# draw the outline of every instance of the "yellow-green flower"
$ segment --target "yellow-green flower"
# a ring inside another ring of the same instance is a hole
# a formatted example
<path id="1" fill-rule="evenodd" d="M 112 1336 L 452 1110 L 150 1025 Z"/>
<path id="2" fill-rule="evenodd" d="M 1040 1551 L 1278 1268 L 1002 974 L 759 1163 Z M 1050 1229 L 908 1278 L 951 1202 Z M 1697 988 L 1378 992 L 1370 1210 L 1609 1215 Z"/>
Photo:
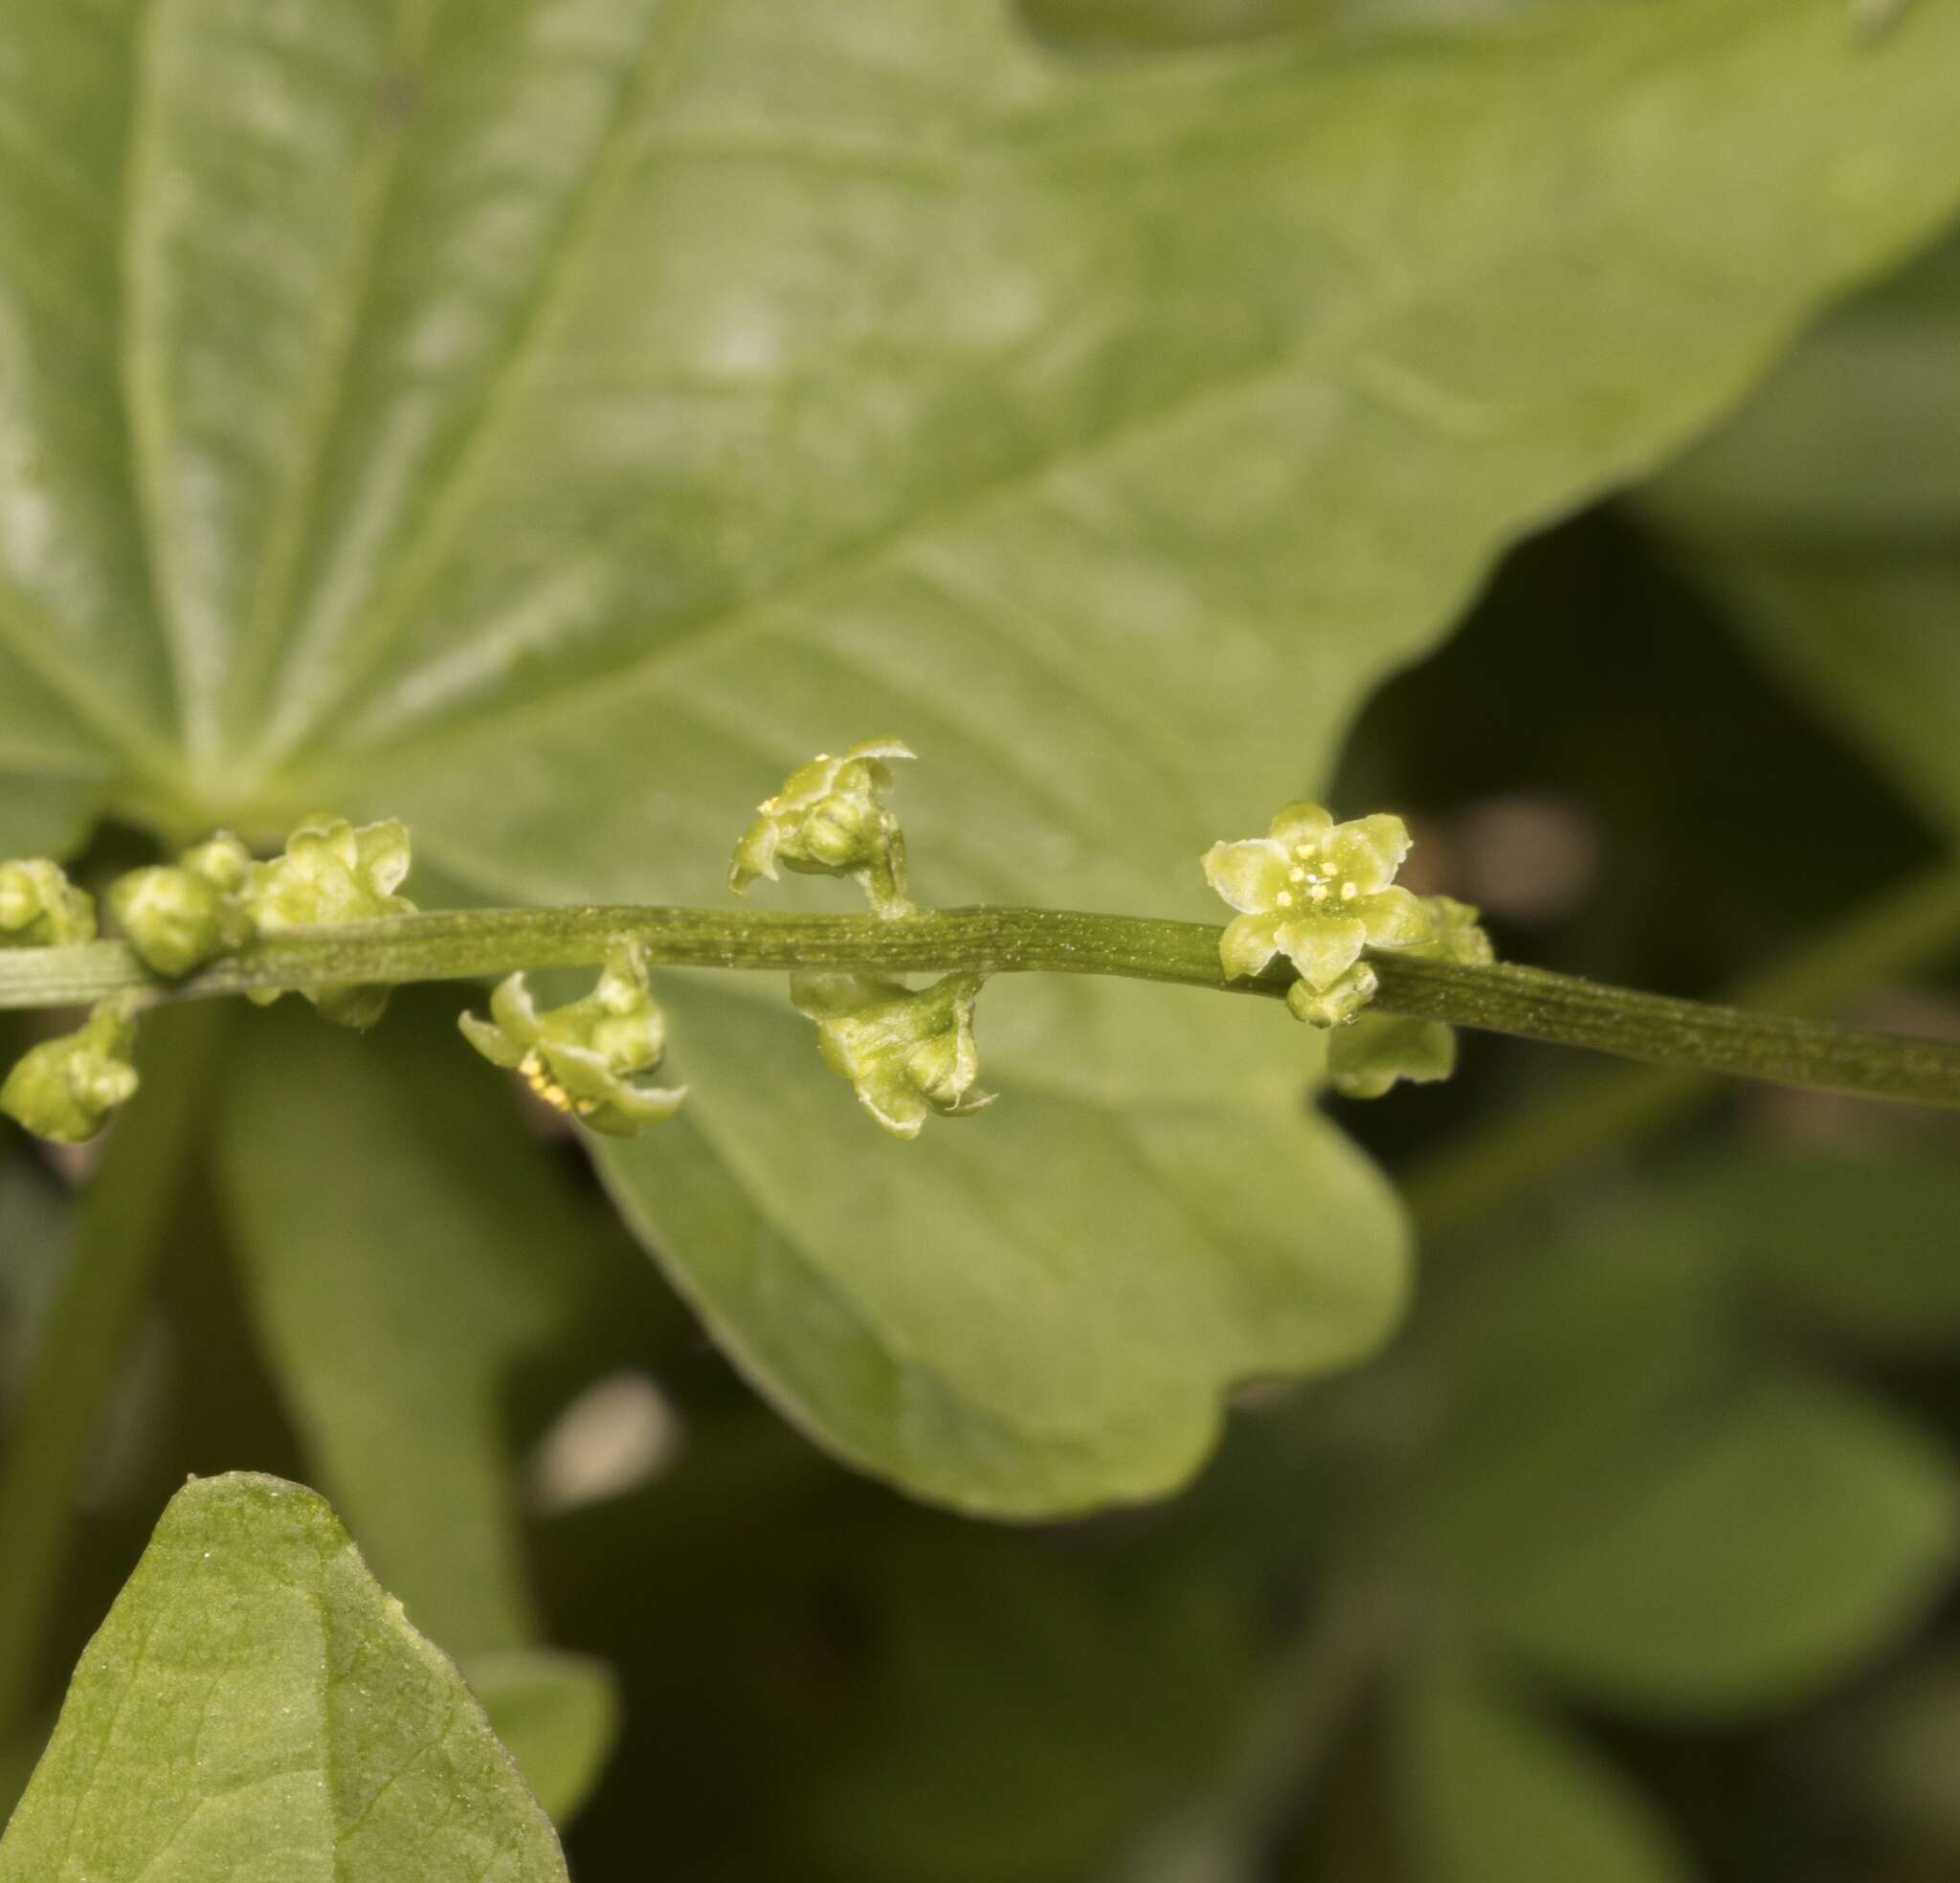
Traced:
<path id="1" fill-rule="evenodd" d="M 976 972 L 953 973 L 916 992 L 899 981 L 857 973 L 810 971 L 791 975 L 790 995 L 797 1009 L 818 1024 L 820 1051 L 829 1066 L 855 1084 L 859 1099 L 883 1128 L 901 1138 L 916 1138 L 928 1115 L 965 1116 L 992 1104 L 995 1095 L 977 1091 L 978 1059 L 973 1028 L 976 996 L 987 976 Z"/>
<path id="2" fill-rule="evenodd" d="M 1265 837 L 1214 844 L 1202 860 L 1208 881 L 1238 914 L 1223 932 L 1220 960 L 1228 977 L 1257 976 L 1277 955 L 1287 957 L 1310 995 L 1344 994 L 1352 999 L 1361 983 L 1348 979 L 1366 947 L 1405 948 L 1427 937 L 1431 923 L 1420 897 L 1392 884 L 1412 842 L 1402 819 L 1383 813 L 1342 824 L 1318 805 L 1296 802 L 1277 814 Z M 1357 1007 L 1373 989 L 1369 987 L 1352 1002 Z M 1316 1024 L 1338 1024 L 1343 1012 Z"/>
<path id="3" fill-rule="evenodd" d="M 474 1047 L 494 1063 L 519 1072 L 541 1098 L 600 1133 L 626 1137 L 636 1135 L 644 1124 L 672 1117 L 685 1097 L 685 1089 L 635 1084 L 634 1075 L 655 1070 L 665 1053 L 665 1020 L 652 994 L 644 949 L 635 943 L 615 948 L 590 995 L 540 1013 L 523 973 L 510 975 L 492 992 L 490 1021 L 464 1012 L 458 1026 Z"/>
<path id="4" fill-rule="evenodd" d="M 791 775 L 779 792 L 758 806 L 760 814 L 738 841 L 730 869 L 730 888 L 741 894 L 759 877 L 777 879 L 779 866 L 799 873 L 843 876 L 858 881 L 878 915 L 892 917 L 907 913 L 903 836 L 890 802 L 895 780 L 886 761 L 915 757 L 902 741 L 883 739 L 859 742 L 838 758 L 824 753 Z"/>
<path id="5" fill-rule="evenodd" d="M 0 1110 L 42 1139 L 70 1143 L 87 1141 L 101 1129 L 110 1112 L 134 1096 L 140 1080 L 132 1059 L 135 1040 L 134 1007 L 128 997 L 97 1005 L 80 1030 L 34 1047 L 16 1063 L 0 1088 Z"/>
<path id="6" fill-rule="evenodd" d="M 255 864 L 239 899 L 256 929 L 266 934 L 292 927 L 358 921 L 414 913 L 414 903 L 394 892 L 407 875 L 411 862 L 410 833 L 399 820 L 387 820 L 357 829 L 344 819 L 321 816 L 310 819 L 293 831 L 281 856 Z M 308 985 L 297 988 L 331 1022 L 365 1029 L 379 1019 L 388 1002 L 386 986 Z M 270 1004 L 285 989 L 261 989 L 249 996 L 260 1005 Z"/>
<path id="7" fill-rule="evenodd" d="M 0 861 L 0 947 L 56 946 L 93 940 L 98 932 L 93 897 L 72 884 L 59 866 L 46 858 Z"/>

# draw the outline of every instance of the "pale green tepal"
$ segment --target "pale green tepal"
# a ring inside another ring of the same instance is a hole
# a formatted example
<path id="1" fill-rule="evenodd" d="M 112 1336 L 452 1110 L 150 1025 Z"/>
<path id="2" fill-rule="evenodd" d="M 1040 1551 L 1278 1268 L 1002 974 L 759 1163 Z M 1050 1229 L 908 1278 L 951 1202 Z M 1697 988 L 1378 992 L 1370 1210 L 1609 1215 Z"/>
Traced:
<path id="1" fill-rule="evenodd" d="M 411 841 L 406 826 L 394 819 L 356 829 L 345 819 L 316 815 L 293 831 L 281 856 L 254 864 L 240 900 L 256 931 L 268 934 L 291 927 L 360 921 L 414 913 L 415 904 L 394 892 L 411 869 Z M 300 991 L 328 1021 L 363 1030 L 374 1024 L 385 1009 L 390 990 L 383 986 L 308 985 L 293 989 L 260 989 L 249 995 L 256 1004 L 268 1005 L 285 991 Z"/>
<path id="2" fill-rule="evenodd" d="M 94 899 L 72 883 L 58 865 L 45 858 L 0 861 L 0 947 L 57 946 L 93 940 L 98 932 Z"/>
<path id="3" fill-rule="evenodd" d="M 916 992 L 899 981 L 862 974 L 810 971 L 791 975 L 790 997 L 798 1010 L 818 1024 L 820 1049 L 827 1064 L 855 1084 L 858 1097 L 881 1126 L 900 1138 L 917 1138 L 927 1116 L 965 1117 L 992 1103 L 996 1095 L 977 1091 L 978 1057 L 972 1024 L 977 995 L 987 976 L 977 972 L 952 973 Z"/>
<path id="4" fill-rule="evenodd" d="M 757 807 L 761 813 L 738 841 L 730 870 L 730 888 L 741 894 L 759 877 L 777 880 L 778 865 L 798 873 L 843 876 L 859 882 L 877 914 L 893 918 L 908 913 L 903 835 L 889 802 L 895 782 L 887 761 L 916 757 L 902 741 L 875 738 L 856 743 L 838 758 L 824 753 L 791 775 L 779 792 Z"/>
<path id="5" fill-rule="evenodd" d="M 1201 860 L 1208 881 L 1238 914 L 1226 927 L 1220 942 L 1220 963 L 1229 978 L 1258 975 L 1278 954 L 1288 958 L 1300 980 L 1287 998 L 1297 1016 L 1324 1029 L 1351 1020 L 1376 989 L 1376 977 L 1361 959 L 1365 947 L 1404 948 L 1427 939 L 1432 920 L 1420 897 L 1392 884 L 1412 842 L 1399 817 L 1381 813 L 1341 825 L 1321 806 L 1303 802 L 1287 805 L 1276 815 L 1266 837 L 1214 844 Z"/>
<path id="6" fill-rule="evenodd" d="M 519 1072 L 541 1098 L 600 1133 L 632 1138 L 646 1124 L 674 1116 L 686 1090 L 637 1084 L 635 1075 L 656 1070 L 665 1051 L 665 1020 L 652 994 L 644 947 L 625 942 L 613 950 L 590 995 L 540 1013 L 522 971 L 508 977 L 492 992 L 490 1021 L 467 1012 L 458 1017 L 460 1029 L 478 1052 L 497 1065 Z"/>
<path id="7" fill-rule="evenodd" d="M 134 1001 L 129 995 L 96 1006 L 85 1024 L 76 1031 L 34 1047 L 15 1064 L 0 1088 L 0 1110 L 39 1138 L 75 1144 L 96 1136 L 111 1112 L 134 1096 L 140 1079 L 132 1059 L 135 1042 Z"/>
<path id="8" fill-rule="evenodd" d="M 118 878 L 107 893 L 111 912 L 135 951 L 154 972 L 174 980 L 222 955 L 235 950 L 253 938 L 256 922 L 242 897 L 254 870 L 250 853 L 239 839 L 222 832 L 183 853 L 176 864 L 142 868 Z"/>
<path id="9" fill-rule="evenodd" d="M 1363 1013 L 1334 1031 L 1328 1042 L 1327 1074 L 1329 1086 L 1344 1097 L 1379 1098 L 1399 1082 L 1425 1083 L 1448 1078 L 1455 1070 L 1457 1052 L 1456 1030 L 1443 1023 L 1400 1015 Z M 1423 958 L 1488 964 L 1495 951 L 1474 907 L 1441 895 L 1423 899 L 1432 926 L 1428 939 L 1401 951 Z"/>

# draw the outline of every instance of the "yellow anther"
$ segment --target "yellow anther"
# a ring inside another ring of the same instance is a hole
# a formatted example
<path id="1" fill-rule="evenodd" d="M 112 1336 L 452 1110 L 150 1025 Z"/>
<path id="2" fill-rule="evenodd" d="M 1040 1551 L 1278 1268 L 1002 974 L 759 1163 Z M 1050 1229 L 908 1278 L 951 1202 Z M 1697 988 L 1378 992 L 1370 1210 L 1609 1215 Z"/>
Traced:
<path id="1" fill-rule="evenodd" d="M 1310 893 L 1312 900 L 1318 903 L 1326 899 L 1329 892 L 1326 884 L 1316 881 Z"/>
<path id="2" fill-rule="evenodd" d="M 1284 907 L 1292 907 L 1294 898 L 1290 892 L 1281 891 L 1276 898 L 1278 906 Z"/>
<path id="3" fill-rule="evenodd" d="M 1357 898 L 1360 893 L 1357 884 L 1352 881 L 1347 881 L 1342 884 L 1341 895 L 1343 900 L 1352 900 Z"/>
<path id="4" fill-rule="evenodd" d="M 1295 856 L 1303 860 L 1309 859 L 1315 853 L 1312 846 L 1305 844 L 1296 845 L 1294 852 Z"/>
<path id="5" fill-rule="evenodd" d="M 1290 881 L 1297 883 L 1306 880 L 1307 874 L 1303 868 L 1296 866 L 1290 870 L 1288 874 Z"/>

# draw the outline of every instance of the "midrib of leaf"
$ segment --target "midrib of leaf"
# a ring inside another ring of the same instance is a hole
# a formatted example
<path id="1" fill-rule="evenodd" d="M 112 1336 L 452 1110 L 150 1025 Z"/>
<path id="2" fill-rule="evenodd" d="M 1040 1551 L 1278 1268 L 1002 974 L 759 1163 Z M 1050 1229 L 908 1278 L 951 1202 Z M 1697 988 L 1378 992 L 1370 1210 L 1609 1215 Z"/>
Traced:
<path id="1" fill-rule="evenodd" d="M 1103 459 L 1284 383 L 1324 351 L 1328 361 L 1357 357 L 1379 328 L 1435 299 L 1454 299 L 1466 282 L 1511 265 L 1528 246 L 1486 255 L 1451 277 L 1431 281 L 1421 293 L 1404 289 L 1308 341 L 1178 392 L 1049 454 L 1013 466 L 956 496 L 899 516 L 888 525 L 787 574 L 782 580 L 688 622 L 649 652 L 431 730 L 400 723 L 391 743 L 414 737 L 397 761 L 412 769 L 489 734 L 501 736 L 613 696 L 620 688 L 649 685 L 784 616 L 811 609 L 875 572 L 889 557 L 986 520 L 991 510 L 1009 508 L 1043 484 L 1080 475 Z M 328 744 L 338 723 L 327 719 L 294 758 Z M 332 768 L 307 772 L 301 773 L 314 783 L 338 777 Z M 347 762 L 349 773 L 369 766 L 372 758 Z M 1355 381 L 1349 390 L 1370 391 Z"/>
<path id="2" fill-rule="evenodd" d="M 376 262 L 412 122 L 409 111 L 375 108 L 377 123 L 362 160 L 350 230 L 342 255 L 330 308 L 320 323 L 321 342 L 315 374 L 304 404 L 301 440 L 273 525 L 238 655 L 231 672 L 221 721 L 235 730 L 263 720 L 275 636 L 289 604 L 327 453 L 345 401 L 347 369 L 368 306 Z M 445 0 L 423 0 L 397 12 L 405 22 L 390 50 L 393 64 L 412 73 L 423 64 Z"/>
<path id="3" fill-rule="evenodd" d="M 586 257 L 635 155 L 635 139 L 676 79 L 688 33 L 702 11 L 703 0 L 666 0 L 657 13 L 632 80 L 623 87 L 617 104 L 507 353 L 483 392 L 476 417 L 441 489 L 431 503 L 419 535 L 402 555 L 395 575 L 344 636 L 293 648 L 273 697 L 286 704 L 268 715 L 264 735 L 249 763 L 264 776 L 331 726 L 333 712 L 386 662 L 395 636 L 419 604 L 475 507 L 481 485 L 495 463 L 498 444 L 580 278 Z M 346 672 L 307 704 L 307 694 L 290 685 L 293 675 L 337 651 L 347 657 Z"/>
<path id="4" fill-rule="evenodd" d="M 155 322 L 144 321 L 144 242 L 139 212 L 145 174 L 157 166 L 154 95 L 163 22 L 171 0 L 137 0 L 129 29 L 132 44 L 129 129 L 122 166 L 121 265 L 121 371 L 129 440 L 132 500 L 152 609 L 166 654 L 185 747 L 193 757 L 209 749 L 214 730 L 207 702 L 190 683 L 195 654 L 184 642 L 184 628 L 171 606 L 169 532 L 164 519 L 165 446 L 170 431 L 170 410 L 162 361 L 144 339 Z"/>

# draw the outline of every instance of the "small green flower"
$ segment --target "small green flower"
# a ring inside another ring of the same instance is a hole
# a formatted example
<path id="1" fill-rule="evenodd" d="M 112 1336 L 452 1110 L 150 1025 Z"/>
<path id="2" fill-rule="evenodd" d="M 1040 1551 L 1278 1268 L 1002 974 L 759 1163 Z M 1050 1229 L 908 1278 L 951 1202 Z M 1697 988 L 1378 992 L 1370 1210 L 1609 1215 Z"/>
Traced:
<path id="1" fill-rule="evenodd" d="M 1223 931 L 1220 959 L 1228 977 L 1258 975 L 1278 954 L 1288 957 L 1309 995 L 1331 996 L 1331 1019 L 1320 1019 L 1308 995 L 1294 1009 L 1319 1025 L 1338 1024 L 1374 992 L 1365 977 L 1350 978 L 1366 947 L 1405 948 L 1426 938 L 1432 922 L 1419 897 L 1391 884 L 1412 843 L 1402 819 L 1384 813 L 1339 825 L 1318 805 L 1296 802 L 1278 813 L 1266 837 L 1214 844 L 1201 860 L 1209 882 L 1239 915 Z"/>
<path id="2" fill-rule="evenodd" d="M 56 946 L 90 941 L 98 934 L 94 898 L 72 884 L 58 864 L 39 858 L 0 862 L 0 947 Z"/>
<path id="3" fill-rule="evenodd" d="M 976 997 L 987 976 L 976 972 L 953 973 L 916 992 L 898 981 L 856 973 L 810 971 L 791 974 L 791 998 L 798 1010 L 818 1024 L 821 1054 L 835 1071 L 853 1081 L 860 1100 L 886 1130 L 903 1139 L 917 1138 L 928 1114 L 965 1116 L 992 1104 L 995 1095 L 975 1090 L 978 1063 L 973 1026 Z"/>
<path id="4" fill-rule="evenodd" d="M 40 1138 L 69 1143 L 83 1142 L 100 1130 L 110 1113 L 136 1093 L 140 1079 L 132 1060 L 135 1040 L 134 1005 L 126 996 L 96 1006 L 80 1030 L 33 1048 L 11 1070 L 0 1089 L 0 1110 Z"/>
<path id="5" fill-rule="evenodd" d="M 461 1030 L 479 1052 L 499 1066 L 518 1071 L 540 1097 L 601 1134 L 635 1137 L 644 1124 L 671 1117 L 680 1105 L 686 1089 L 636 1085 L 633 1075 L 657 1069 L 665 1050 L 665 1020 L 652 994 L 644 948 L 635 942 L 615 947 L 591 993 L 575 1002 L 539 1013 L 523 972 L 510 975 L 492 992 L 490 1021 L 466 1012 L 458 1018 Z"/>
<path id="6" fill-rule="evenodd" d="M 414 903 L 393 893 L 408 874 L 412 857 L 409 831 L 397 819 L 356 829 L 345 820 L 318 815 L 295 829 L 281 856 L 253 865 L 240 900 L 256 930 L 270 934 L 288 927 L 358 921 L 414 913 Z M 363 1030 L 381 1018 L 390 991 L 384 986 L 313 985 L 295 989 L 316 1005 L 323 1019 Z M 249 997 L 265 1006 L 287 989 L 261 989 Z"/>
<path id="7" fill-rule="evenodd" d="M 885 739 L 859 742 L 839 758 L 824 753 L 791 775 L 779 793 L 758 807 L 761 815 L 747 828 L 736 846 L 729 876 L 730 888 L 742 894 L 759 877 L 777 880 L 778 865 L 798 873 L 845 876 L 858 881 L 878 915 L 894 918 L 907 913 L 903 836 L 890 803 L 895 779 L 886 761 L 916 756 L 900 741 Z"/>
<path id="8" fill-rule="evenodd" d="M 218 956 L 236 950 L 252 938 L 255 924 L 240 897 L 254 868 L 248 850 L 237 838 L 222 833 L 182 853 L 177 865 L 143 868 L 120 877 L 109 889 L 109 906 L 135 951 L 154 972 L 171 978 L 182 977 Z"/>

